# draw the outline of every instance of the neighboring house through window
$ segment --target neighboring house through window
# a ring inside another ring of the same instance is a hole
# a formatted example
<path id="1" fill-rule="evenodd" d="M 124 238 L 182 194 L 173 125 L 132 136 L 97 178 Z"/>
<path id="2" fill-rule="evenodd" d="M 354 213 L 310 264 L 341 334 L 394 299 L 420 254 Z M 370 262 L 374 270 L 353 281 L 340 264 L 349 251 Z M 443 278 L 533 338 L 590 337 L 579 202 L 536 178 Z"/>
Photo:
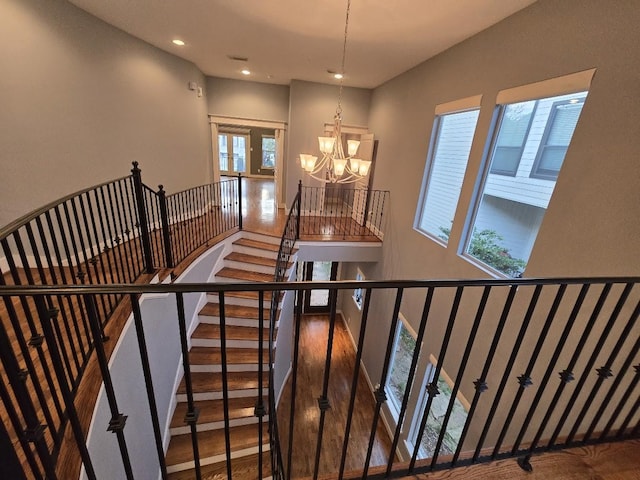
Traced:
<path id="1" fill-rule="evenodd" d="M 415 227 L 421 232 L 447 244 L 451 226 L 453 221 L 465 173 L 479 114 L 480 95 L 441 105 L 436 108 L 436 114 L 432 130 L 431 139 Z"/>
<path id="2" fill-rule="evenodd" d="M 471 223 L 464 251 L 466 255 L 480 262 L 491 270 L 510 277 L 520 277 L 526 266 L 556 183 L 556 178 L 561 167 L 580 114 L 587 91 L 503 104 L 498 105 L 497 127 L 492 141 L 493 147 L 490 151 L 488 172 L 480 188 L 479 200 Z"/>

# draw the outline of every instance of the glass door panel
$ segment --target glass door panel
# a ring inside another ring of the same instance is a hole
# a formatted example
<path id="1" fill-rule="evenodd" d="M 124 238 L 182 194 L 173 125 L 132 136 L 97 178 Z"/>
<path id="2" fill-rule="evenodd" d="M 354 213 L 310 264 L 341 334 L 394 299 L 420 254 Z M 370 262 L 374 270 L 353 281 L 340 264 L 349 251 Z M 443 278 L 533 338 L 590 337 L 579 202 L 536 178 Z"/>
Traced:
<path id="1" fill-rule="evenodd" d="M 331 281 L 336 279 L 338 262 L 318 261 L 316 262 L 306 262 L 306 280 L 315 281 Z M 330 307 L 330 293 L 328 289 L 315 289 L 308 292 L 305 296 L 305 312 L 328 312 Z"/>
<path id="2" fill-rule="evenodd" d="M 249 139 L 248 135 L 242 135 L 236 134 L 224 133 L 218 135 L 219 149 L 219 159 L 220 173 L 223 175 L 230 175 L 246 172 L 249 148 Z"/>

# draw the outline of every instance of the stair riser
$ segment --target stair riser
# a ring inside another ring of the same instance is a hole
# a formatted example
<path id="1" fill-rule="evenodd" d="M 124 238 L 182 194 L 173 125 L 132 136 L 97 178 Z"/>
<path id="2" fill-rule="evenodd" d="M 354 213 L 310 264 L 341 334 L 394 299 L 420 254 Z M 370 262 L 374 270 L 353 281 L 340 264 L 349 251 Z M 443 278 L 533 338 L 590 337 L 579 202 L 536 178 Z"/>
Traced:
<path id="1" fill-rule="evenodd" d="M 225 295 L 225 305 L 231 305 L 242 306 L 258 308 L 259 304 L 258 299 L 248 298 L 234 297 Z M 212 303 L 219 303 L 219 296 L 216 294 L 207 294 L 207 302 Z M 271 300 L 265 297 L 263 305 L 263 308 L 270 308 Z M 282 302 L 279 302 L 280 306 Z"/>
<path id="2" fill-rule="evenodd" d="M 247 418 L 231 419 L 228 424 L 232 428 L 238 426 L 250 425 L 255 424 L 257 425 L 258 421 L 257 417 L 245 417 Z M 197 430 L 198 432 L 223 429 L 225 428 L 224 421 L 220 421 L 218 422 L 212 422 L 200 424 L 197 425 Z M 181 435 L 190 435 L 191 431 L 190 426 L 182 426 L 180 427 L 175 427 L 170 429 L 170 433 L 172 436 Z M 263 422 L 268 422 L 268 417 L 266 414 L 263 418 Z"/>
<path id="3" fill-rule="evenodd" d="M 268 274 L 275 274 L 275 266 L 268 266 L 251 263 L 248 263 L 224 259 L 224 266 L 237 269 L 246 270 Z"/>
<path id="4" fill-rule="evenodd" d="M 233 251 L 240 253 L 268 258 L 276 260 L 278 257 L 278 252 L 276 252 L 255 247 L 240 245 L 233 245 Z"/>
<path id="5" fill-rule="evenodd" d="M 177 472 L 195 468 L 195 463 L 193 461 L 174 465 L 167 465 L 167 473 L 171 474 Z M 226 461 L 226 455 L 216 455 L 209 457 L 204 457 L 200 459 L 201 466 L 209 465 Z M 232 459 L 239 458 L 245 456 L 252 455 L 258 452 L 258 446 L 240 450 L 232 451 L 231 456 Z M 263 451 L 269 451 L 270 447 L 267 441 L 263 446 Z"/>
<path id="6" fill-rule="evenodd" d="M 253 348 L 257 350 L 259 347 L 259 340 L 227 340 L 226 343 L 227 348 Z M 221 343 L 219 339 L 206 339 L 192 338 L 191 343 L 192 346 L 221 348 Z M 269 342 L 264 340 L 263 344 L 263 348 L 268 348 Z"/>
<path id="7" fill-rule="evenodd" d="M 259 320 L 243 318 L 225 317 L 225 324 L 228 326 L 242 326 L 255 328 L 259 328 Z M 220 324 L 220 317 L 200 315 L 199 318 L 199 322 L 202 323 L 218 325 Z M 264 323 L 264 328 L 268 330 L 269 324 L 269 320 L 268 316 L 265 316 Z M 279 322 L 276 322 L 276 328 L 278 328 Z"/>
<path id="8" fill-rule="evenodd" d="M 194 393 L 193 395 L 194 401 L 217 400 L 221 400 L 223 397 L 222 391 L 214 391 L 210 392 Z M 234 390 L 228 391 L 228 397 L 231 398 L 254 397 L 259 395 L 258 388 L 254 389 Z M 187 402 L 187 394 L 177 393 L 176 398 L 177 402 Z M 268 386 L 265 381 L 263 389 L 267 391 Z"/>
<path id="9" fill-rule="evenodd" d="M 242 238 L 249 239 L 266 243 L 273 245 L 279 246 L 281 242 L 281 237 L 272 236 L 268 235 L 264 235 L 248 231 L 242 231 Z"/>
<path id="10" fill-rule="evenodd" d="M 227 372 L 259 372 L 259 366 L 256 362 L 252 364 L 227 364 Z M 211 372 L 218 373 L 222 372 L 222 368 L 220 364 L 215 364 L 199 365 L 191 364 L 190 368 L 192 373 L 200 372 L 202 373 L 207 372 Z M 268 372 L 268 362 L 263 365 L 263 370 Z"/>

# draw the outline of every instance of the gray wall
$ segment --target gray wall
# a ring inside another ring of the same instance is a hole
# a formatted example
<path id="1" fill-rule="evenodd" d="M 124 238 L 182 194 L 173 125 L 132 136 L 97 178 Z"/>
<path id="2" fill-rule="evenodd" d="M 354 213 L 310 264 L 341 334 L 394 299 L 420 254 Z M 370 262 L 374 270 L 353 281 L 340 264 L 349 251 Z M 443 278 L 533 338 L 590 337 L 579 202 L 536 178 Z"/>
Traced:
<path id="1" fill-rule="evenodd" d="M 190 80 L 204 86 L 204 76 L 194 65 L 140 41 L 112 27 L 66 2 L 55 0 L 3 0 L 0 4 L 0 61 L 2 72 L 0 79 L 0 226 L 48 202 L 79 189 L 128 174 L 133 160 L 139 160 L 145 182 L 154 188 L 161 182 L 170 193 L 209 181 L 211 152 L 206 97 L 199 98 L 187 86 Z"/>
<path id="2" fill-rule="evenodd" d="M 636 1 L 605 2 L 597 0 L 573 1 L 541 0 L 532 6 L 375 89 L 372 96 L 369 127 L 379 140 L 374 188 L 392 190 L 384 247 L 384 261 L 377 264 L 362 264 L 361 268 L 368 279 L 403 278 L 475 278 L 488 276 L 482 270 L 458 256 L 456 247 L 460 241 L 480 168 L 498 91 L 595 67 L 597 71 L 524 276 L 638 275 L 640 263 L 640 169 L 638 165 L 640 111 L 638 45 L 640 41 L 640 10 Z M 448 249 L 412 229 L 436 104 L 483 93 L 482 108 Z M 375 318 L 369 319 L 380 327 L 368 329 L 364 360 L 371 379 L 379 377 L 383 359 L 379 354 L 379 345 L 385 344 L 393 301 L 381 295 L 371 303 Z M 416 328 L 419 320 L 424 296 L 406 295 L 401 311 Z M 455 367 L 444 362 L 449 374 L 455 374 Z M 437 306 L 442 318 L 446 318 L 445 306 Z"/>
<path id="3" fill-rule="evenodd" d="M 288 118 L 289 102 L 289 86 L 283 85 L 273 85 L 255 82 L 212 77 L 207 77 L 206 82 L 208 94 L 207 98 L 208 104 L 208 113 L 214 115 L 260 120 L 286 122 Z"/>
<path id="4" fill-rule="evenodd" d="M 314 155 L 319 155 L 318 142 L 317 137 L 324 133 L 324 124 L 333 122 L 338 100 L 339 89 L 337 85 L 328 85 L 296 80 L 291 81 L 290 97 L 288 144 L 285 160 L 285 189 L 287 206 L 289 206 L 297 191 L 298 180 L 303 179 L 303 173 L 300 167 L 298 154 L 303 153 L 310 153 Z M 343 125 L 358 126 L 366 127 L 368 123 L 371 90 L 345 87 L 342 95 Z"/>

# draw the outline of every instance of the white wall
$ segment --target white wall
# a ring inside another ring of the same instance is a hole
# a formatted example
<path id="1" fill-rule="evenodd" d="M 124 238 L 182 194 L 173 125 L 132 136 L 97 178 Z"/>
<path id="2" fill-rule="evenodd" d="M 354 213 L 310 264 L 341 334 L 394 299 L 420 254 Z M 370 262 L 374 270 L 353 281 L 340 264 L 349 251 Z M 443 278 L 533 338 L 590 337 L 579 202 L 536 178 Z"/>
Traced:
<path id="1" fill-rule="evenodd" d="M 5 0 L 0 3 L 0 63 L 3 67 L 0 84 L 0 227 L 44 204 L 80 189 L 129 174 L 132 160 L 140 161 L 145 183 L 154 188 L 162 182 L 169 193 L 208 181 L 211 156 L 206 96 L 199 98 L 187 88 L 190 80 L 204 86 L 204 76 L 194 65 L 136 39 L 61 0 Z"/>
<path id="2" fill-rule="evenodd" d="M 135 479 L 156 480 L 159 476 L 159 466 L 145 385 L 138 346 L 136 330 L 131 316 L 124 328 L 110 362 L 110 371 L 120 412 L 128 417 L 124 430 L 124 434 Z M 170 438 L 168 430 L 175 405 L 175 392 L 183 374 L 179 328 L 175 294 L 165 295 L 142 295 L 140 305 L 152 379 L 165 452 Z M 102 385 L 96 404 L 87 440 L 87 445 L 97 478 L 125 478 L 116 435 L 105 430 L 111 417 L 105 392 Z M 175 283 L 197 283 L 211 281 L 215 265 L 226 247 L 223 243 L 212 248 L 200 257 L 177 279 Z M 206 301 L 206 295 L 199 293 L 184 294 L 184 305 L 187 333 L 197 326 L 197 314 Z M 86 478 L 83 471 L 81 478 Z"/>

